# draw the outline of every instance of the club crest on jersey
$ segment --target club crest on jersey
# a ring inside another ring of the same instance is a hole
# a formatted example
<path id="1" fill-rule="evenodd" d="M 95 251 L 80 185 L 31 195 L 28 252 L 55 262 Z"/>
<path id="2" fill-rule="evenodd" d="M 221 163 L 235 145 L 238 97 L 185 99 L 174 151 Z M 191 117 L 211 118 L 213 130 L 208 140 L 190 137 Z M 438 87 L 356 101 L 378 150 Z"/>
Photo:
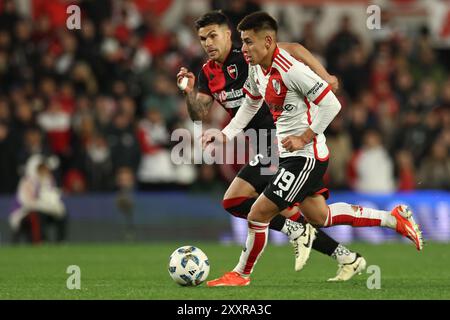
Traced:
<path id="1" fill-rule="evenodd" d="M 236 79 L 238 75 L 238 70 L 236 64 L 232 64 L 232 65 L 227 66 L 227 69 L 228 73 L 232 79 Z"/>
<path id="2" fill-rule="evenodd" d="M 279 80 L 275 79 L 272 79 L 272 85 L 274 89 L 274 90 L 278 96 L 281 92 L 281 86 Z"/>

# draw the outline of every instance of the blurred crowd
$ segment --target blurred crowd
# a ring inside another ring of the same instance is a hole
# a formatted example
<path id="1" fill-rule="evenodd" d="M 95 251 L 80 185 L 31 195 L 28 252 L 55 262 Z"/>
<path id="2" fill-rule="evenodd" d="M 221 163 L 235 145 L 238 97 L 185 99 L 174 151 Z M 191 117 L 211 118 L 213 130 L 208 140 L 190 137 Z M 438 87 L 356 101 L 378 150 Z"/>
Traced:
<path id="1" fill-rule="evenodd" d="M 197 72 L 206 59 L 198 42 L 193 24 L 196 17 L 187 14 L 171 28 L 165 28 L 161 22 L 172 1 L 97 0 L 93 1 L 32 1 L 33 7 L 29 15 L 20 14 L 15 0 L 3 0 L 0 9 L 0 178 L 0 193 L 14 193 L 26 162 L 31 155 L 40 154 L 57 159 L 56 180 L 66 193 L 102 192 L 120 189 L 159 190 L 163 188 L 183 188 L 198 192 L 222 192 L 238 171 L 240 166 L 174 165 L 170 158 L 172 131 L 178 128 L 193 129 L 184 100 L 176 85 L 175 76 L 181 65 Z M 406 191 L 421 188 L 450 190 L 450 74 L 441 56 L 432 48 L 427 30 L 417 30 L 417 37 L 408 37 L 397 34 L 375 41 L 370 50 L 364 46 L 358 34 L 352 31 L 352 20 L 343 15 L 339 28 L 326 42 L 320 43 L 314 32 L 314 21 L 302 26 L 302 37 L 297 40 L 325 62 L 326 69 L 340 79 L 339 97 L 343 110 L 327 131 L 327 140 L 332 154 L 327 178 L 330 188 L 372 192 Z M 210 1 L 206 9 L 223 9 L 234 25 L 249 12 L 261 8 L 252 2 L 234 1 Z M 81 6 L 82 22 L 80 30 L 67 30 L 67 2 Z M 223 127 L 228 120 L 225 112 L 216 106 L 206 124 L 213 127 Z"/>

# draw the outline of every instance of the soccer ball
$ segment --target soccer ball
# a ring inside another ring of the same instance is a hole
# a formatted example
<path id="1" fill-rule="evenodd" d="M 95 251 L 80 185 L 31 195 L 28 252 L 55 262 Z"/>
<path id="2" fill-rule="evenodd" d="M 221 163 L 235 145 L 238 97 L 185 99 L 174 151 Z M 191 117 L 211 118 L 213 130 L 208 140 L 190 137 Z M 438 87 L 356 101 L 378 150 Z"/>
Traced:
<path id="1" fill-rule="evenodd" d="M 208 258 L 204 252 L 195 246 L 184 246 L 175 250 L 170 256 L 168 270 L 171 277 L 178 284 L 184 286 L 196 286 L 205 281 L 209 274 L 210 267 Z"/>

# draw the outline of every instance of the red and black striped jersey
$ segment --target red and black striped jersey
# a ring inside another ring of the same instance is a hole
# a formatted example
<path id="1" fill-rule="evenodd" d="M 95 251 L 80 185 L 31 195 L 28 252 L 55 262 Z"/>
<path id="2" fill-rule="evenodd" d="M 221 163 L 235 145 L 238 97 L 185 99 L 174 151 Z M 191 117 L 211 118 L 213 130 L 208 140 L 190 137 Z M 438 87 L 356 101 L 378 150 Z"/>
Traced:
<path id="1" fill-rule="evenodd" d="M 248 76 L 248 64 L 245 59 L 243 54 L 239 48 L 233 47 L 222 65 L 212 60 L 208 60 L 203 66 L 199 73 L 197 83 L 198 91 L 211 96 L 229 113 L 231 117 L 234 117 L 245 99 L 245 95 L 243 88 Z M 244 130 L 251 128 L 256 129 L 275 129 L 274 120 L 268 106 L 264 104 Z"/>

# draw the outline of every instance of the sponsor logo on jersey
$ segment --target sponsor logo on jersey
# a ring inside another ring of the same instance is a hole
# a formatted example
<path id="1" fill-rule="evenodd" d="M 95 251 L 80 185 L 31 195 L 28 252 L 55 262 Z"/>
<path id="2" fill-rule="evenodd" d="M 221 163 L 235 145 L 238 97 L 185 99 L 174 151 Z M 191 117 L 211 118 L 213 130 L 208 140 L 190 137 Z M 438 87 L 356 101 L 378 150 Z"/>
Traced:
<path id="1" fill-rule="evenodd" d="M 219 97 L 220 102 L 223 102 L 227 100 L 227 92 L 224 90 L 220 92 Z"/>
<path id="2" fill-rule="evenodd" d="M 281 86 L 279 80 L 275 79 L 272 79 L 272 85 L 274 89 L 274 90 L 278 96 L 281 92 Z"/>
<path id="3" fill-rule="evenodd" d="M 236 79 L 238 75 L 238 70 L 236 64 L 232 64 L 232 65 L 227 66 L 227 69 L 228 73 L 232 79 Z"/>
<path id="4" fill-rule="evenodd" d="M 283 107 L 284 110 L 289 112 L 297 108 L 296 107 L 296 106 L 292 104 L 288 104 Z"/>
<path id="5" fill-rule="evenodd" d="M 312 95 L 316 94 L 318 90 L 322 87 L 323 87 L 324 84 L 321 82 L 317 82 L 307 93 L 307 95 L 311 95 L 312 93 Z"/>
<path id="6" fill-rule="evenodd" d="M 243 89 L 236 90 L 232 89 L 234 90 L 228 91 L 223 90 L 218 93 L 213 93 L 214 98 L 220 102 L 221 103 L 223 103 L 229 100 L 243 97 L 244 95 Z"/>

